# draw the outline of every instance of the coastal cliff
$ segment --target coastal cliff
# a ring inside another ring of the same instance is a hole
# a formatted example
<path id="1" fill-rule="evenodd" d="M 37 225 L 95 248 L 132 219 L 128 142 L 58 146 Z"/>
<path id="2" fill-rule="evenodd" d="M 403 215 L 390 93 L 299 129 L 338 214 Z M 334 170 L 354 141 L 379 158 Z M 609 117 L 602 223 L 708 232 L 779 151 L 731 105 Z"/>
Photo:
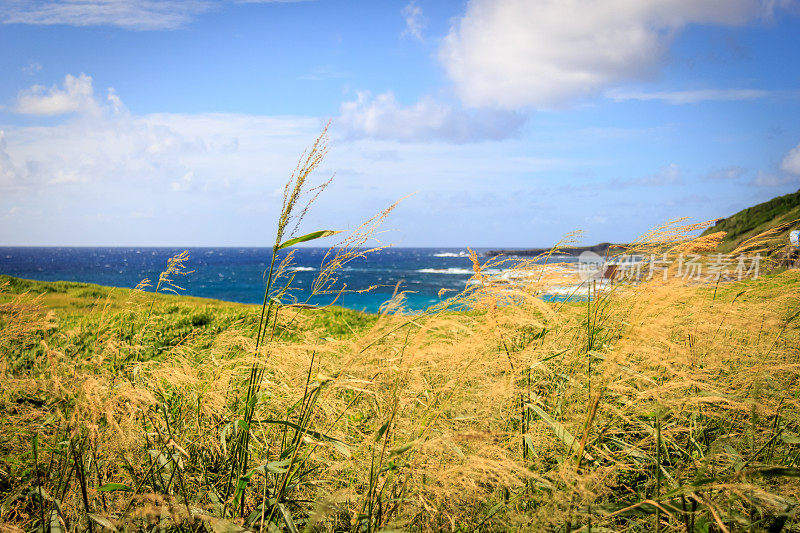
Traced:
<path id="1" fill-rule="evenodd" d="M 578 256 L 584 252 L 593 252 L 601 256 L 607 254 L 621 252 L 627 245 L 604 242 L 591 246 L 584 246 L 578 247 L 572 246 L 568 246 L 557 248 L 552 255 L 565 256 Z M 500 255 L 524 257 L 533 257 L 545 254 L 550 253 L 553 248 L 532 248 L 530 249 L 504 249 L 490 250 L 485 254 L 491 257 Z"/>

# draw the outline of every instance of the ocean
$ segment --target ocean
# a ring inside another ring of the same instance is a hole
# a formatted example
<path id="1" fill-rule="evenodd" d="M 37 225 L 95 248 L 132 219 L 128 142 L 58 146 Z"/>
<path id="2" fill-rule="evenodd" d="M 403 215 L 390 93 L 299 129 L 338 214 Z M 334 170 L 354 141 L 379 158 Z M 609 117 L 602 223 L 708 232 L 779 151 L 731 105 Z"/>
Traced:
<path id="1" fill-rule="evenodd" d="M 446 297 L 464 289 L 472 273 L 472 265 L 465 248 L 387 248 L 363 258 L 358 258 L 347 264 L 337 275 L 336 288 L 346 286 L 347 290 L 335 301 L 336 305 L 376 313 L 382 304 L 391 298 L 396 288 L 406 292 L 406 307 L 412 310 L 422 310 L 441 301 L 439 295 L 441 289 L 447 289 Z M 0 247 L 0 274 L 43 281 L 73 281 L 127 288 L 132 288 L 145 278 L 155 283 L 170 257 L 182 252 L 183 248 L 123 247 Z M 189 248 L 186 266 L 192 273 L 175 280 L 183 289 L 182 294 L 259 305 L 263 299 L 265 276 L 271 252 L 270 248 Z M 292 285 L 295 291 L 290 296 L 305 303 L 328 248 L 295 248 Z M 317 295 L 307 302 L 316 305 L 330 304 L 334 297 L 330 295 Z M 564 299 L 557 294 L 550 294 L 547 299 Z M 486 250 L 477 249 L 478 254 L 485 254 Z M 369 292 L 349 292 L 362 291 L 374 286 Z M 560 261 L 576 259 L 559 258 Z"/>

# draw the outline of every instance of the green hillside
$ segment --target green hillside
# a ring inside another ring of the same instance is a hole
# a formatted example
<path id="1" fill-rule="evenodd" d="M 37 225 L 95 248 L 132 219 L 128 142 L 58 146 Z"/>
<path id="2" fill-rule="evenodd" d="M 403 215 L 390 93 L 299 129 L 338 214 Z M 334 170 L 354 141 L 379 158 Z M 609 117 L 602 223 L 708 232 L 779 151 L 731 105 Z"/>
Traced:
<path id="1" fill-rule="evenodd" d="M 722 252 L 728 252 L 736 248 L 739 244 L 776 226 L 800 220 L 800 189 L 796 192 L 774 198 L 766 202 L 745 209 L 729 217 L 719 220 L 716 224 L 705 231 L 703 235 L 723 231 L 727 234 L 718 249 Z M 792 229 L 800 229 L 800 222 L 781 232 L 775 241 L 788 243 L 788 232 Z"/>

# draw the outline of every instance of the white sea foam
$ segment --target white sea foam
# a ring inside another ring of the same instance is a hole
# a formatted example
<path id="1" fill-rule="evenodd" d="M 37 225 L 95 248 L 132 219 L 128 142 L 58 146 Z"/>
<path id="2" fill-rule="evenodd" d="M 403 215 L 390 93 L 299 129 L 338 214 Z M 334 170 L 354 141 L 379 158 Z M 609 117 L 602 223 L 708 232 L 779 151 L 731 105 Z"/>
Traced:
<path id="1" fill-rule="evenodd" d="M 442 252 L 434 254 L 432 255 L 435 257 L 445 257 L 449 258 L 456 257 L 469 257 L 469 253 L 465 252 L 462 251 L 457 253 L 449 252 Z"/>
<path id="2" fill-rule="evenodd" d="M 572 295 L 579 296 L 586 296 L 590 291 L 595 294 L 595 291 L 603 291 L 610 288 L 610 284 L 605 281 L 591 284 L 585 283 L 570 284 L 558 285 L 551 285 L 543 288 L 542 293 L 548 295 L 561 295 L 568 296 Z"/>
<path id="3" fill-rule="evenodd" d="M 546 265 L 541 268 L 525 269 L 487 269 L 483 271 L 493 281 L 507 284 L 508 290 L 518 287 L 530 282 L 537 282 L 537 291 L 543 296 L 558 296 L 582 298 L 586 298 L 590 289 L 587 283 L 581 281 L 578 276 L 577 264 L 561 265 Z M 425 274 L 437 274 L 470 276 L 474 275 L 473 270 L 468 268 L 424 268 L 416 271 Z M 599 280 L 590 288 L 593 294 L 595 290 L 603 291 L 610 287 L 610 283 L 606 280 Z M 467 282 L 468 285 L 479 284 L 483 281 L 473 279 Z"/>
<path id="4" fill-rule="evenodd" d="M 313 267 L 299 266 L 294 266 L 296 267 L 292 267 L 288 270 L 299 272 L 300 271 L 316 271 L 317 269 Z"/>
<path id="5" fill-rule="evenodd" d="M 432 274 L 439 274 L 462 275 L 471 275 L 474 273 L 472 269 L 460 268 L 447 268 L 443 269 L 431 268 L 418 269 L 417 272 L 421 273 Z"/>
<path id="6" fill-rule="evenodd" d="M 417 270 L 416 272 L 430 274 L 466 275 L 470 276 L 474 275 L 474 270 L 470 268 L 458 268 L 452 267 L 450 268 L 426 268 Z M 513 275 L 512 271 L 505 271 L 498 269 L 484 269 L 482 272 L 487 275 L 493 276 L 498 275 Z"/>

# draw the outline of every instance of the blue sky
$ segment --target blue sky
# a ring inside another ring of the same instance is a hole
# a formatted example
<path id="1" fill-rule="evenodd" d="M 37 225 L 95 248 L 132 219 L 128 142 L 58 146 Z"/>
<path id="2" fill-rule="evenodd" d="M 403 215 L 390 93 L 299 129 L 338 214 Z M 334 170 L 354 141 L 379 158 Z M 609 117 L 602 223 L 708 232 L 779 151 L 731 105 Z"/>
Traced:
<path id="1" fill-rule="evenodd" d="M 0 0 L 0 241 L 0 245 L 269 245 L 280 202 L 280 190 L 302 151 L 331 119 L 330 151 L 317 178 L 336 177 L 307 219 L 304 229 L 349 229 L 407 194 L 385 225 L 380 241 L 403 246 L 536 246 L 552 244 L 569 231 L 582 230 L 584 243 L 630 240 L 665 221 L 684 216 L 702 222 L 800 188 L 800 3 L 796 0 L 506 0 L 366 2 L 321 0 L 296 2 L 203 0 Z"/>

